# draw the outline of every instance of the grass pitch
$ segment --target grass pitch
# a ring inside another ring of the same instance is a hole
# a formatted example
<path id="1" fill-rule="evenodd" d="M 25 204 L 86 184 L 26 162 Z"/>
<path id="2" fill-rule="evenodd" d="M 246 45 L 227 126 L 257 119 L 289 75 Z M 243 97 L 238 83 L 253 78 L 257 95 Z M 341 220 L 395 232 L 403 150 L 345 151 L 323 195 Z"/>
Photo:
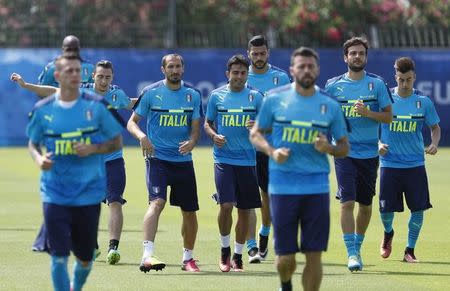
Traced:
<path id="1" fill-rule="evenodd" d="M 194 254 L 202 271 L 198 274 L 190 274 L 180 270 L 182 243 L 180 231 L 181 214 L 179 209 L 167 205 L 162 215 L 156 240 L 155 255 L 168 264 L 162 272 L 141 273 L 138 268 L 142 252 L 142 219 L 147 207 L 147 194 L 144 177 L 145 167 L 139 148 L 125 148 L 127 179 L 125 197 L 128 201 L 124 208 L 125 223 L 120 245 L 122 259 L 118 265 L 112 266 L 105 263 L 106 250 L 108 242 L 107 224 L 108 208 L 103 205 L 99 236 L 102 255 L 96 262 L 84 290 L 279 290 L 279 280 L 273 263 L 274 259 L 273 245 L 271 241 L 268 261 L 252 266 L 245 262 L 243 273 L 221 273 L 218 268 L 220 250 L 218 229 L 216 219 L 218 208 L 210 197 L 215 190 L 213 176 L 213 165 L 211 148 L 197 148 L 194 152 L 200 207 L 199 216 L 199 231 Z M 377 207 L 374 208 L 371 224 L 368 229 L 362 251 L 365 267 L 363 272 L 351 274 L 346 267 L 346 254 L 339 223 L 339 204 L 337 200 L 331 199 L 331 226 L 329 249 L 323 256 L 324 270 L 322 290 L 443 290 L 450 287 L 450 210 L 449 179 L 450 149 L 441 149 L 436 157 L 427 157 L 427 167 L 433 208 L 425 213 L 424 224 L 416 248 L 416 254 L 421 263 L 412 265 L 401 262 L 407 237 L 408 212 L 396 214 L 394 223 L 395 235 L 391 257 L 385 261 L 377 254 L 383 231 Z M 31 246 L 42 220 L 42 213 L 39 195 L 39 171 L 28 155 L 26 148 L 0 148 L 0 191 L 2 201 L 0 205 L 0 290 L 51 290 L 51 284 L 48 255 L 31 253 Z M 297 254 L 298 267 L 293 279 L 294 290 L 301 290 L 301 275 L 304 259 L 302 255 Z M 332 193 L 336 190 L 334 173 L 330 174 Z M 374 205 L 379 201 L 375 196 Z"/>

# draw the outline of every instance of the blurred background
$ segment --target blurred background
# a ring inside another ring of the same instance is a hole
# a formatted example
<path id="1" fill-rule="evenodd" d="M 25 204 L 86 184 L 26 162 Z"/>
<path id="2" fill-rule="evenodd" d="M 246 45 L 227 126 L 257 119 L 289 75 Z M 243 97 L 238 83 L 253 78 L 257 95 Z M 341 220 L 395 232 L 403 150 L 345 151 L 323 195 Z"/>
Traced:
<path id="1" fill-rule="evenodd" d="M 32 108 L 37 98 L 8 80 L 11 72 L 19 72 L 28 82 L 37 82 L 37 77 L 47 63 L 59 54 L 62 40 L 67 34 L 75 34 L 81 41 L 82 57 L 94 63 L 101 59 L 111 60 L 115 67 L 115 82 L 131 97 L 137 96 L 143 87 L 163 77 L 160 71 L 160 59 L 165 53 L 178 52 L 184 56 L 186 63 L 184 79 L 201 89 L 204 103 L 210 91 L 226 82 L 224 71 L 227 58 L 236 53 L 246 54 L 247 41 L 255 34 L 266 34 L 271 50 L 269 62 L 288 71 L 290 52 L 300 46 L 310 46 L 319 50 L 321 57 L 321 74 L 317 85 L 323 86 L 328 78 L 344 73 L 347 69 L 343 60 L 341 47 L 344 41 L 353 36 L 365 36 L 370 42 L 369 58 L 367 70 L 384 77 L 390 87 L 395 86 L 393 63 L 398 56 L 410 56 L 416 61 L 417 69 L 416 87 L 432 98 L 441 117 L 443 133 L 442 145 L 450 145 L 450 69 L 450 1 L 444 0 L 318 0 L 314 1 L 290 0 L 203 0 L 193 1 L 171 0 L 135 1 L 107 0 L 0 0 L 0 146 L 26 144 L 24 129 L 27 122 L 27 114 Z M 127 134 L 124 140 L 129 144 L 136 144 Z M 130 114 L 123 111 L 124 119 Z"/>

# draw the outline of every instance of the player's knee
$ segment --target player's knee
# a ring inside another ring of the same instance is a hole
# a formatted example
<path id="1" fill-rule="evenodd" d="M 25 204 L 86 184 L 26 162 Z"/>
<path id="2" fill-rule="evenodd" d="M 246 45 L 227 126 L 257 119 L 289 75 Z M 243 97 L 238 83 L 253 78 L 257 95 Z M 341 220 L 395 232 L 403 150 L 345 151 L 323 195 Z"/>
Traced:
<path id="1" fill-rule="evenodd" d="M 277 256 L 276 261 L 276 266 L 279 271 L 284 270 L 295 270 L 296 266 L 295 260 L 295 256 L 293 255 L 283 255 L 281 256 Z"/>
<path id="2" fill-rule="evenodd" d="M 354 210 L 355 202 L 353 201 L 348 201 L 341 203 L 341 210 L 344 211 L 352 211 Z"/>
<path id="3" fill-rule="evenodd" d="M 222 203 L 224 204 L 220 204 L 220 207 L 221 211 L 226 212 L 231 212 L 234 206 L 234 204 L 232 203 Z"/>
<path id="4" fill-rule="evenodd" d="M 157 198 L 159 199 L 152 200 L 150 203 L 149 208 L 150 209 L 154 211 L 159 213 L 164 209 L 166 202 L 165 200 L 161 199 Z"/>

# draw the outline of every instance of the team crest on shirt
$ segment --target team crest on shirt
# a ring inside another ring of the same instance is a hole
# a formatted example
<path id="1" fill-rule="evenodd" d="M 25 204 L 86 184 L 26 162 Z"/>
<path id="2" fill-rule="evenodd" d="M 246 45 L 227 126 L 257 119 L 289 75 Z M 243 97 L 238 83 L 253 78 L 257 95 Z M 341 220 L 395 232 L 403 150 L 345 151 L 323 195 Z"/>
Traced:
<path id="1" fill-rule="evenodd" d="M 273 83 L 274 85 L 278 85 L 279 81 L 279 78 L 278 77 L 274 77 L 273 79 Z"/>
<path id="2" fill-rule="evenodd" d="M 419 109 L 422 107 L 421 101 L 416 101 L 416 108 Z"/>
<path id="3" fill-rule="evenodd" d="M 385 206 L 385 200 L 380 200 L 380 207 L 382 210 Z"/>
<path id="4" fill-rule="evenodd" d="M 251 94 L 249 94 L 248 97 L 249 102 L 253 102 L 254 98 L 255 97 Z"/>
<path id="5" fill-rule="evenodd" d="M 373 91 L 374 87 L 374 83 L 373 82 L 369 82 L 368 85 L 368 87 L 369 91 Z"/>
<path id="6" fill-rule="evenodd" d="M 325 104 L 321 104 L 320 107 L 320 111 L 321 115 L 325 115 L 327 112 L 327 105 Z"/>
<path id="7" fill-rule="evenodd" d="M 91 121 L 93 117 L 93 114 L 91 110 L 86 110 L 86 119 L 87 121 Z"/>
<path id="8" fill-rule="evenodd" d="M 160 190 L 160 187 L 158 186 L 153 186 L 152 188 L 152 192 L 155 194 L 159 194 Z"/>
<path id="9" fill-rule="evenodd" d="M 118 95 L 114 94 L 112 96 L 112 101 L 115 102 L 116 102 L 117 98 L 117 96 Z"/>
<path id="10" fill-rule="evenodd" d="M 192 100 L 192 95 L 188 93 L 187 95 L 186 93 L 186 100 L 187 102 L 191 102 Z"/>
<path id="11" fill-rule="evenodd" d="M 88 75 L 88 71 L 87 68 L 84 68 L 84 74 L 87 75 Z"/>

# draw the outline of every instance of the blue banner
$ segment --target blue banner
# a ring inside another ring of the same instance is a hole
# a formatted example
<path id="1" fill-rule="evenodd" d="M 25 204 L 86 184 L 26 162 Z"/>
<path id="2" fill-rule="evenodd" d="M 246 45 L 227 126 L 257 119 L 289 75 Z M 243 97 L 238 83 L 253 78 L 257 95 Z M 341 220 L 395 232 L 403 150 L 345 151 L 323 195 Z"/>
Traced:
<path id="1" fill-rule="evenodd" d="M 25 127 L 28 121 L 28 112 L 32 109 L 37 97 L 23 89 L 8 79 L 12 72 L 20 73 L 27 82 L 37 82 L 37 77 L 47 63 L 60 53 L 59 49 L 0 49 L 0 65 L 1 69 L 0 88 L 0 146 L 15 145 L 26 145 Z M 389 86 L 395 86 L 393 62 L 397 57 L 406 56 L 412 57 L 416 63 L 417 82 L 415 87 L 432 98 L 441 119 L 442 137 L 441 145 L 450 145 L 450 65 L 450 50 L 370 50 L 367 71 L 371 72 L 384 77 Z M 82 49 L 82 57 L 94 63 L 100 60 L 105 59 L 112 61 L 114 65 L 114 84 L 118 85 L 131 97 L 137 97 L 143 87 L 163 78 L 161 71 L 161 56 L 174 51 L 161 50 L 109 49 Z M 190 82 L 202 92 L 203 101 L 205 105 L 210 91 L 226 82 L 226 62 L 231 55 L 238 53 L 246 54 L 245 50 L 221 49 L 183 49 L 178 51 L 185 59 L 185 71 L 184 80 Z M 343 59 L 342 51 L 338 49 L 320 49 L 320 56 L 321 74 L 317 84 L 323 87 L 327 79 L 344 73 L 347 69 Z M 288 71 L 291 50 L 283 49 L 272 49 L 270 53 L 270 62 L 275 65 Z M 137 144 L 128 133 L 124 133 L 124 140 L 126 144 Z M 126 120 L 130 116 L 130 112 L 120 112 Z M 201 144 L 209 144 L 209 140 L 203 135 Z M 146 126 L 142 121 L 141 126 Z"/>

